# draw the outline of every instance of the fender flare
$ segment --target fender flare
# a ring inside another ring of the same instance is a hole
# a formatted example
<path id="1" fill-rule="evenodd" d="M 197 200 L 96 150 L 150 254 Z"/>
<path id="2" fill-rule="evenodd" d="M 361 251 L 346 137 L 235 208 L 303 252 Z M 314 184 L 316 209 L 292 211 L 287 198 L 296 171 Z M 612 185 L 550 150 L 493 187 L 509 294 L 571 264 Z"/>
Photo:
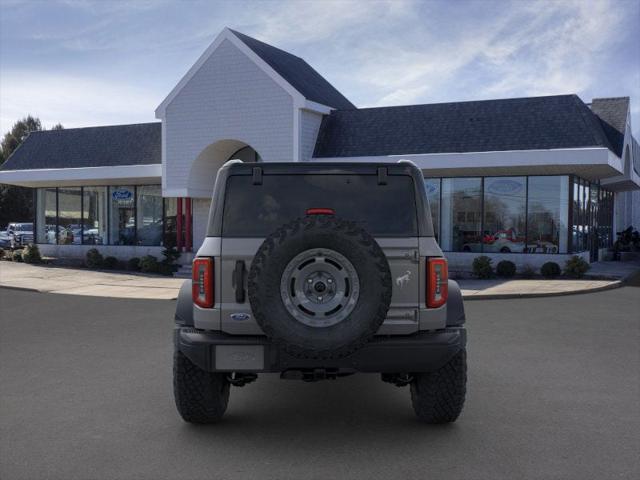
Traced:
<path id="1" fill-rule="evenodd" d="M 458 283 L 452 280 L 448 280 L 447 318 L 446 326 L 460 326 L 464 324 L 466 319 L 465 315 L 463 299 L 460 287 L 459 287 Z"/>
<path id="2" fill-rule="evenodd" d="M 179 292 L 176 308 L 175 317 L 175 322 L 180 325 L 185 326 L 193 326 L 193 313 L 192 290 L 192 280 L 186 280 L 182 285 Z"/>

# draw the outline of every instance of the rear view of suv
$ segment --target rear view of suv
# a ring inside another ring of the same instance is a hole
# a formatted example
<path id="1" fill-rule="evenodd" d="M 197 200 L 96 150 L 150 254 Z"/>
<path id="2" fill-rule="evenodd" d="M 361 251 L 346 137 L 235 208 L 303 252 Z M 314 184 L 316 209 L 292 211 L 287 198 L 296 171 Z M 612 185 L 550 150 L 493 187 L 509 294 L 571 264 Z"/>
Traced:
<path id="1" fill-rule="evenodd" d="M 259 373 L 280 373 L 282 378 L 310 381 L 332 379 L 359 372 L 379 373 L 384 381 L 400 386 L 410 386 L 412 403 L 418 418 L 428 423 L 454 422 L 462 410 L 466 389 L 466 339 L 464 306 L 458 284 L 448 279 L 447 263 L 435 239 L 421 171 L 412 164 L 248 163 L 230 161 L 220 169 L 215 184 L 206 238 L 193 263 L 193 279 L 182 286 L 175 318 L 174 390 L 177 409 L 187 423 L 212 423 L 221 419 L 227 407 L 231 386 L 242 386 L 256 379 Z"/>

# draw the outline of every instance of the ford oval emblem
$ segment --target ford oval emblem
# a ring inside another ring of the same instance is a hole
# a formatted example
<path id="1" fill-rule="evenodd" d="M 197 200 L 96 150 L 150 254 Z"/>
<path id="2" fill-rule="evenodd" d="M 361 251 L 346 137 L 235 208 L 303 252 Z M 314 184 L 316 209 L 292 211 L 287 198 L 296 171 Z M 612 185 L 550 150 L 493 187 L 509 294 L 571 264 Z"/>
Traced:
<path id="1" fill-rule="evenodd" d="M 523 191 L 524 187 L 523 183 L 515 180 L 507 179 L 498 179 L 489 184 L 488 190 L 494 194 L 503 195 L 514 194 Z"/>
<path id="2" fill-rule="evenodd" d="M 235 321 L 245 321 L 249 319 L 250 319 L 250 315 L 246 313 L 233 313 L 231 314 L 230 315 L 231 319 Z"/>

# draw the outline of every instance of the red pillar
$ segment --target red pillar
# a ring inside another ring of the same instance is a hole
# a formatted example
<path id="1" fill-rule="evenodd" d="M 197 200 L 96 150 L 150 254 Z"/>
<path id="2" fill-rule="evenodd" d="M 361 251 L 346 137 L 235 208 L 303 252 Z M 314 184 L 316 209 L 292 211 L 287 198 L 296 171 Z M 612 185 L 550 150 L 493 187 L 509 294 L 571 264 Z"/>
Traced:
<path id="1" fill-rule="evenodd" d="M 182 198 L 178 196 L 177 201 L 177 208 L 176 231 L 176 246 L 178 251 L 182 253 L 182 249 L 183 243 L 182 241 L 183 237 L 183 219 L 182 202 Z"/>
<path id="2" fill-rule="evenodd" d="M 188 253 L 192 251 L 192 216 L 191 207 L 192 205 L 191 198 L 187 197 L 185 200 L 185 249 Z"/>

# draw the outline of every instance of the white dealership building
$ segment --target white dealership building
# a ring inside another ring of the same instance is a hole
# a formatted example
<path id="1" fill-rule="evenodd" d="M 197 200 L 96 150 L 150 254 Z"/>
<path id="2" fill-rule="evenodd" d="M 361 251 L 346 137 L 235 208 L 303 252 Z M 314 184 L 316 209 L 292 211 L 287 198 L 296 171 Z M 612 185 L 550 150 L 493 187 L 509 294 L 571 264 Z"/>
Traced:
<path id="1" fill-rule="evenodd" d="M 238 158 L 250 162 L 396 162 L 402 159 L 412 160 L 423 171 L 435 227 L 441 246 L 453 264 L 468 264 L 480 253 L 536 266 L 550 259 L 560 262 L 574 253 L 596 261 L 613 242 L 616 230 L 640 224 L 640 149 L 631 132 L 629 97 L 597 98 L 587 102 L 574 94 L 536 97 L 359 109 L 301 58 L 230 29 L 224 29 L 156 109 L 157 123 L 91 127 L 31 133 L 0 169 L 0 183 L 32 187 L 36 199 L 35 238 L 45 255 L 82 256 L 91 247 L 121 258 L 160 253 L 163 244 L 177 244 L 186 263 L 204 239 L 212 189 L 217 170 L 229 159 Z"/>

